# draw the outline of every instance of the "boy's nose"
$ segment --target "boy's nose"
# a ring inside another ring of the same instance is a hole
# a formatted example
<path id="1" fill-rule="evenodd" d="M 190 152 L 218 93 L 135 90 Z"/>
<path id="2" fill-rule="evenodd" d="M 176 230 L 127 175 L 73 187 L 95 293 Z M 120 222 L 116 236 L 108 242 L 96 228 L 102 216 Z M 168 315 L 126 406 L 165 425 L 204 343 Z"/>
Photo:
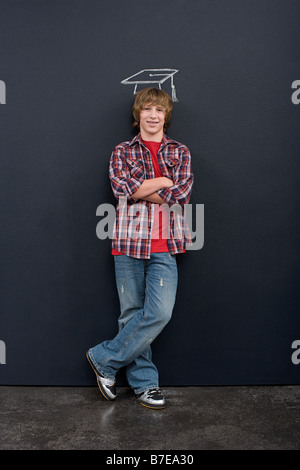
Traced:
<path id="1" fill-rule="evenodd" d="M 150 116 L 152 117 L 156 117 L 157 115 L 157 113 L 156 108 L 151 108 L 151 111 Z"/>

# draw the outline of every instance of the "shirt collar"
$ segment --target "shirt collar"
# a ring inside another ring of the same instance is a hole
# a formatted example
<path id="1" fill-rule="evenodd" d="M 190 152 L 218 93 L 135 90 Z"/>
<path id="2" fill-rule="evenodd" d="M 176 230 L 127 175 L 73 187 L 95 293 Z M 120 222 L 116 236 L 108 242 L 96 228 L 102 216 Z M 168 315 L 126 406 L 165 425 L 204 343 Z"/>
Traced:
<path id="1" fill-rule="evenodd" d="M 164 133 L 162 139 L 161 143 L 161 147 L 163 147 L 169 144 L 174 143 L 176 142 L 165 134 Z M 141 133 L 139 133 L 129 142 L 129 146 L 132 146 L 137 143 L 137 144 L 141 145 L 143 142 L 142 143 Z"/>

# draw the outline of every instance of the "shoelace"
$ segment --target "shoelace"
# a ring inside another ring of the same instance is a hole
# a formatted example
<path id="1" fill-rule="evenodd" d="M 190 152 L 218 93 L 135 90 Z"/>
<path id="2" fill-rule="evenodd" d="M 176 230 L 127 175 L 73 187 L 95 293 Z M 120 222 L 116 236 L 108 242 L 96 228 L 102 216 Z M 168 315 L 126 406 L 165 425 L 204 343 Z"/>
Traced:
<path id="1" fill-rule="evenodd" d="M 157 389 L 151 389 L 153 390 L 149 390 L 147 395 L 149 395 L 147 396 L 153 399 L 162 399 L 163 397 L 162 393 Z"/>

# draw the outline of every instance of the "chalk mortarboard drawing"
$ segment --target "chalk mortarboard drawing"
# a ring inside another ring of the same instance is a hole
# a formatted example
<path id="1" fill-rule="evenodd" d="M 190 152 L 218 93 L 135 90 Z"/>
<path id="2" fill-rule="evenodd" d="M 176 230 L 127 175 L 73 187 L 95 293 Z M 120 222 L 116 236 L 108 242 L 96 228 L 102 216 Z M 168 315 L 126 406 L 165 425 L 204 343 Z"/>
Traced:
<path id="1" fill-rule="evenodd" d="M 161 86 L 165 81 L 170 80 L 172 93 L 172 101 L 178 102 L 176 95 L 176 91 L 173 76 L 179 71 L 175 69 L 144 69 L 134 74 L 121 81 L 121 84 L 128 85 L 134 85 L 133 95 L 137 93 L 137 87 L 140 85 L 158 85 L 159 89 L 161 89 Z"/>

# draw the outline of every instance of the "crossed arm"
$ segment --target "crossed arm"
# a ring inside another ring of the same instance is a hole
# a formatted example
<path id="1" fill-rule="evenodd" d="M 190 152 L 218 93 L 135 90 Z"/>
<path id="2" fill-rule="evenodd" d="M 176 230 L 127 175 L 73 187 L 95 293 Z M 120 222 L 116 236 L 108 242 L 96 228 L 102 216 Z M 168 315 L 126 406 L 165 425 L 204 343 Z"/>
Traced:
<path id="1" fill-rule="evenodd" d="M 135 193 L 131 194 L 134 199 L 141 199 L 149 201 L 154 203 L 161 204 L 167 203 L 164 199 L 160 197 L 157 191 L 164 188 L 173 186 L 174 182 L 170 179 L 166 177 L 160 177 L 156 178 L 144 180 Z"/>
<path id="2" fill-rule="evenodd" d="M 188 148 L 181 149 L 180 162 L 173 173 L 172 179 L 168 177 L 161 177 L 149 179 L 144 179 L 144 171 L 143 167 L 139 167 L 130 172 L 128 165 L 128 159 L 124 158 L 124 148 L 118 146 L 112 154 L 109 167 L 109 175 L 114 195 L 117 199 L 124 196 L 134 201 L 140 199 L 159 204 L 167 204 L 170 206 L 177 204 L 183 205 L 188 203 L 190 198 L 193 181 L 193 174 L 191 170 L 191 158 Z"/>

